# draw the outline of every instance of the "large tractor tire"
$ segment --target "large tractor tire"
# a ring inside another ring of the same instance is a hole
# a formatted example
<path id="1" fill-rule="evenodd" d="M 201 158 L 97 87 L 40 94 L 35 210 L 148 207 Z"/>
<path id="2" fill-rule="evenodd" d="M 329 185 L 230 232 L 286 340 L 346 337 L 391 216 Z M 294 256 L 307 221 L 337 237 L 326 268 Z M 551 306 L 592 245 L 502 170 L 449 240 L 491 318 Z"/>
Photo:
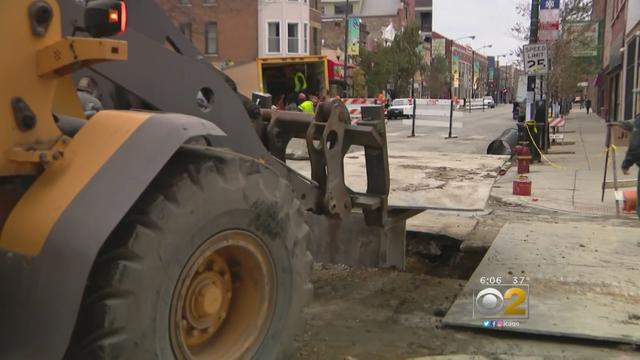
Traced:
<path id="1" fill-rule="evenodd" d="M 301 324 L 301 309 L 311 297 L 310 274 L 313 260 L 307 249 L 310 232 L 304 220 L 304 214 L 289 185 L 272 170 L 249 158 L 224 151 L 193 149 L 180 151 L 165 167 L 112 234 L 98 255 L 89 278 L 68 357 L 75 359 L 277 359 L 292 357 L 294 333 Z"/>

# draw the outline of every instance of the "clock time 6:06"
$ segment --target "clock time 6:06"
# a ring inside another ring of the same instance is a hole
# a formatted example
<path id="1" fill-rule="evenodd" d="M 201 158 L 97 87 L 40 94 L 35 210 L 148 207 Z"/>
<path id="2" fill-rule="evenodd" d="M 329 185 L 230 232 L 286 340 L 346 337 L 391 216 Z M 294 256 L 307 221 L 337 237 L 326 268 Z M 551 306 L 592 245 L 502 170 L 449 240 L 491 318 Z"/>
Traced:
<path id="1" fill-rule="evenodd" d="M 480 283 L 483 285 L 498 285 L 502 284 L 502 276 L 484 276 L 480 278 Z"/>

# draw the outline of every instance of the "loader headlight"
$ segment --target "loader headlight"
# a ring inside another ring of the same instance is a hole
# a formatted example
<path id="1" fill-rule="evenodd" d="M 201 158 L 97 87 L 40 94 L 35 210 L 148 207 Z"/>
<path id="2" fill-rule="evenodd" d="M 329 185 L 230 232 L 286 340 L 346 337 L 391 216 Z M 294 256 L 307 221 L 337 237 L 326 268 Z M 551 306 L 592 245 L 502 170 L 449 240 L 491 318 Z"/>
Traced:
<path id="1" fill-rule="evenodd" d="M 127 10 L 125 1 L 115 0 L 96 0 L 88 2 L 85 12 L 84 18 L 86 31 L 93 37 L 102 37 L 116 35 L 122 33 L 126 30 L 127 22 Z"/>

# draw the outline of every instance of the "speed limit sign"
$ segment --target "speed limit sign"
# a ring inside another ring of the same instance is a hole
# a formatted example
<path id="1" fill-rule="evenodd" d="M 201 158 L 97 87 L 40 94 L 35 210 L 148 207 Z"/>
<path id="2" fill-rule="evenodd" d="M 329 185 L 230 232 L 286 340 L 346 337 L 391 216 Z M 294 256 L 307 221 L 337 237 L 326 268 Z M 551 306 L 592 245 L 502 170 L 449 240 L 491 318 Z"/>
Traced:
<path id="1" fill-rule="evenodd" d="M 546 44 L 531 44 L 529 45 L 524 45 L 524 58 L 525 70 L 527 75 L 543 75 L 548 73 L 548 50 Z"/>

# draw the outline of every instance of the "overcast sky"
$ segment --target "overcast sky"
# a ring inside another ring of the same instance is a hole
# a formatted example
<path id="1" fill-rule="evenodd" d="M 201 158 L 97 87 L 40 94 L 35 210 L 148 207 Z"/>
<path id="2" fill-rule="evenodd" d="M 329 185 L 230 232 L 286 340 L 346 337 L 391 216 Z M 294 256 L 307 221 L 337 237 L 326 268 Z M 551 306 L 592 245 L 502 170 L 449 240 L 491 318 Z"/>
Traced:
<path id="1" fill-rule="evenodd" d="M 433 0 L 433 30 L 450 39 L 454 39 L 470 35 L 476 35 L 475 40 L 467 39 L 459 41 L 468 44 L 474 48 L 478 48 L 491 43 L 493 47 L 480 51 L 489 56 L 494 55 L 509 54 L 511 50 L 523 44 L 514 38 L 510 30 L 511 26 L 519 20 L 515 7 L 519 0 Z M 514 59 L 511 55 L 508 59 Z M 499 59 L 503 62 L 504 58 Z"/>

